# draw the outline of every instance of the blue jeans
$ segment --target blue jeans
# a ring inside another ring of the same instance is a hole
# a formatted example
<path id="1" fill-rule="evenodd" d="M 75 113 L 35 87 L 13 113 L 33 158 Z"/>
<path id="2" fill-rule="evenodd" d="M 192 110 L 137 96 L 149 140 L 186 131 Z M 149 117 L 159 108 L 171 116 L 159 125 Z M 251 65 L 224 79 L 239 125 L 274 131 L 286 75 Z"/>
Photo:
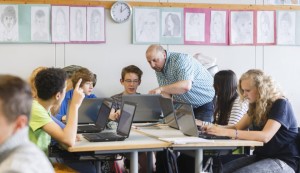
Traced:
<path id="1" fill-rule="evenodd" d="M 223 173 L 294 173 L 294 170 L 288 165 L 285 162 L 278 159 L 273 159 L 269 158 L 260 160 L 257 159 L 255 155 L 251 155 L 246 157 L 240 158 L 230 162 L 223 165 Z"/>
<path id="2" fill-rule="evenodd" d="M 210 102 L 209 102 L 203 105 L 193 109 L 196 120 L 197 119 L 208 122 L 212 122 L 213 121 L 214 105 L 213 101 L 212 101 Z"/>

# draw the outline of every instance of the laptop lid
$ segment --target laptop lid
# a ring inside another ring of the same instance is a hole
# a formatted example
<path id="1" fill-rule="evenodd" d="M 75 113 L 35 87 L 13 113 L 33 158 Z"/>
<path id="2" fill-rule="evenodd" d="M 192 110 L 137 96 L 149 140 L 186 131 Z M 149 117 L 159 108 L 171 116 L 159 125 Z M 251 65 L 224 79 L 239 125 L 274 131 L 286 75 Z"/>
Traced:
<path id="1" fill-rule="evenodd" d="M 163 114 L 163 117 L 164 123 L 168 124 L 168 126 L 176 129 L 180 129 L 179 128 L 177 124 L 175 113 L 175 112 L 172 99 L 168 98 L 160 97 L 160 102 Z"/>
<path id="2" fill-rule="evenodd" d="M 78 110 L 78 124 L 95 124 L 96 121 L 98 117 L 98 112 L 102 103 L 102 102 L 104 98 L 87 98 L 83 100 Z M 67 119 L 68 119 L 70 103 L 71 100 L 69 100 L 67 114 Z"/>
<path id="3" fill-rule="evenodd" d="M 175 102 L 174 105 L 176 109 L 176 118 L 178 126 L 182 133 L 189 136 L 193 136 L 198 137 L 198 130 L 195 121 L 193 110 L 192 106 L 190 104 L 179 102 Z"/>
<path id="4" fill-rule="evenodd" d="M 121 113 L 117 128 L 117 133 L 118 135 L 123 136 L 127 138 L 129 136 L 133 119 L 134 118 L 137 106 L 136 104 L 131 102 L 125 101 L 124 101 L 122 105 Z"/>
<path id="5" fill-rule="evenodd" d="M 138 94 L 136 95 L 126 95 L 122 96 L 122 102 L 126 101 L 134 103 L 136 103 L 137 106 L 133 122 L 158 122 L 161 118 L 162 120 L 162 110 L 160 104 L 159 97 L 160 99 L 161 95 L 143 94 L 139 95 Z"/>
<path id="6" fill-rule="evenodd" d="M 98 128 L 96 129 L 100 129 L 101 131 L 105 129 L 107 121 L 108 121 L 108 118 L 110 114 L 112 106 L 112 101 L 108 99 L 104 99 L 102 103 L 98 113 L 98 117 L 96 122 L 95 125 Z"/>

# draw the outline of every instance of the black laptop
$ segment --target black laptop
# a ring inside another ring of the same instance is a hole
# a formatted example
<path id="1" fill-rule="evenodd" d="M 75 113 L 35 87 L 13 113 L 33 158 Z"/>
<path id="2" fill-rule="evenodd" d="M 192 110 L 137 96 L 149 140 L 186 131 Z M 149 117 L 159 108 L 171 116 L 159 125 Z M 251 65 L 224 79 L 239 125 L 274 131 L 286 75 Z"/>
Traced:
<path id="1" fill-rule="evenodd" d="M 160 99 L 160 103 L 162 110 L 164 118 L 163 119 L 164 123 L 168 125 L 170 127 L 177 129 L 179 129 L 176 119 L 174 107 L 172 99 L 168 98 L 161 97 Z"/>
<path id="2" fill-rule="evenodd" d="M 116 141 L 120 141 L 124 140 L 129 137 L 130 132 L 132 123 L 134 116 L 136 108 L 136 104 L 135 103 L 127 102 L 126 101 L 122 103 L 122 106 L 121 113 L 116 132 L 103 132 L 103 131 L 99 133 L 89 133 L 83 134 L 83 137 L 87 139 L 88 141 L 93 142 L 99 142 Z"/>
<path id="3" fill-rule="evenodd" d="M 100 132 L 105 129 L 108 118 L 111 110 L 112 104 L 112 102 L 106 99 L 104 99 L 98 112 L 98 115 L 96 123 L 84 124 L 78 124 L 77 133 L 95 133 Z"/>
<path id="4" fill-rule="evenodd" d="M 205 133 L 199 131 L 195 122 L 195 119 L 192 106 L 191 105 L 186 103 L 177 102 L 175 103 L 176 111 L 176 120 L 180 130 L 182 133 L 188 136 L 193 136 L 208 139 L 231 139 L 230 137 L 224 136 L 218 136 Z"/>
<path id="5" fill-rule="evenodd" d="M 78 110 L 78 124 L 95 124 L 95 123 L 97 120 L 98 116 L 98 112 L 102 103 L 104 99 L 105 98 L 86 98 L 85 100 L 84 98 Z M 70 101 L 72 100 L 70 100 L 68 105 L 67 114 L 67 122 L 68 120 L 69 111 Z"/>
<path id="6" fill-rule="evenodd" d="M 159 122 L 162 118 L 162 110 L 161 108 L 159 98 L 160 100 L 161 95 L 145 94 L 137 94 L 133 95 L 124 95 L 122 96 L 122 100 L 123 102 L 126 101 L 134 103 L 138 104 L 137 105 L 137 106 L 135 114 L 133 121 L 135 123 L 156 122 Z"/>

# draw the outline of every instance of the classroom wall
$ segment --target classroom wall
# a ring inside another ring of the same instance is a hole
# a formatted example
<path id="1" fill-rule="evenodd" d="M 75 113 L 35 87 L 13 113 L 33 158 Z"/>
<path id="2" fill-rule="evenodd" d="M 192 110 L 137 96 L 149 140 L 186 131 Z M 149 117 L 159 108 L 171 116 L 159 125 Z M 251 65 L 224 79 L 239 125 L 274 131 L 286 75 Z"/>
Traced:
<path id="1" fill-rule="evenodd" d="M 1 44 L 0 47 L 1 56 L 0 73 L 8 73 L 17 75 L 27 79 L 33 69 L 39 66 L 58 67 L 62 67 L 73 64 L 80 65 L 88 68 L 98 75 L 98 82 L 95 88 L 95 94 L 100 97 L 109 97 L 114 94 L 121 92 L 123 89 L 119 82 L 121 70 L 124 66 L 135 64 L 143 70 L 144 74 L 142 78 L 142 82 L 138 90 L 141 93 L 146 93 L 150 90 L 158 86 L 154 71 L 150 67 L 145 58 L 145 51 L 149 45 L 132 45 L 132 20 L 122 24 L 113 23 L 110 17 L 109 9 L 106 9 L 106 37 L 107 39 L 105 44 Z M 299 123 L 300 123 L 300 81 L 297 80 L 300 73 L 300 60 L 299 58 L 300 46 L 217 46 L 185 45 L 164 45 L 165 48 L 171 51 L 176 51 L 188 53 L 192 55 L 200 52 L 209 56 L 216 57 L 220 70 L 225 69 L 231 69 L 235 71 L 238 77 L 247 70 L 253 68 L 257 68 L 262 69 L 273 77 L 285 92 L 292 104 Z M 226 3 L 263 4 L 263 0 L 226 0 L 180 0 L 168 1 L 151 1 L 154 2 L 182 2 L 205 3 L 217 3 L 222 4 Z"/>

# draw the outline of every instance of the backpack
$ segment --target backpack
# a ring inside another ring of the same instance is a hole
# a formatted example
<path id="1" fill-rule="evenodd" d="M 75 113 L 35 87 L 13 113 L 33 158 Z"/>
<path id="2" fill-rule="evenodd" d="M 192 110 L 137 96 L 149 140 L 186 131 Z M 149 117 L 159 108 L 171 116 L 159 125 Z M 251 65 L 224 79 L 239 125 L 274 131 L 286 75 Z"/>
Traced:
<path id="1" fill-rule="evenodd" d="M 179 173 L 178 171 L 177 162 L 177 158 L 176 154 L 170 149 L 168 148 L 156 153 L 156 173 Z"/>

